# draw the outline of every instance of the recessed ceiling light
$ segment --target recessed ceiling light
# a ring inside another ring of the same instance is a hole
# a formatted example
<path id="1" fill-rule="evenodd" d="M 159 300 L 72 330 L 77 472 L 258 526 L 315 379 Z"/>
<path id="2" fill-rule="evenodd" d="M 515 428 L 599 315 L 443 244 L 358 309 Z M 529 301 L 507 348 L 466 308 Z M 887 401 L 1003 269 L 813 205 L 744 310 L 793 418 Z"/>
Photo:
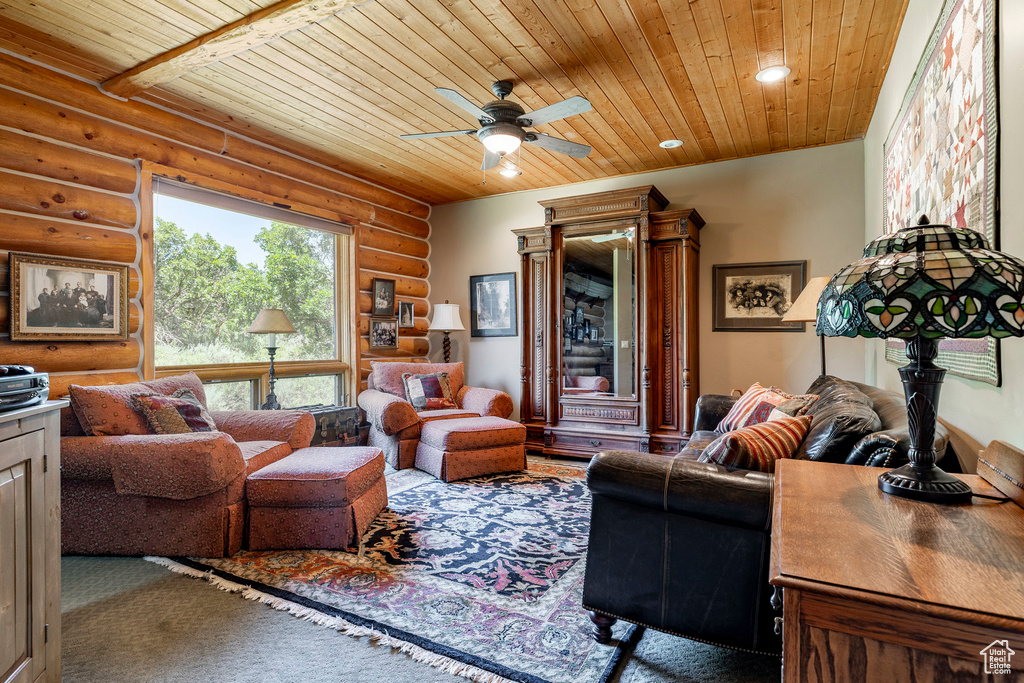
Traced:
<path id="1" fill-rule="evenodd" d="M 683 141 L 676 139 L 670 139 L 659 142 L 660 147 L 667 149 L 677 148 L 683 146 Z"/>
<path id="2" fill-rule="evenodd" d="M 787 66 L 774 66 L 762 70 L 757 73 L 755 77 L 757 81 L 765 83 L 771 83 L 779 81 L 787 77 L 792 72 Z"/>
<path id="3" fill-rule="evenodd" d="M 502 175 L 509 178 L 512 178 L 522 174 L 522 171 L 516 168 L 503 168 L 498 172 Z"/>

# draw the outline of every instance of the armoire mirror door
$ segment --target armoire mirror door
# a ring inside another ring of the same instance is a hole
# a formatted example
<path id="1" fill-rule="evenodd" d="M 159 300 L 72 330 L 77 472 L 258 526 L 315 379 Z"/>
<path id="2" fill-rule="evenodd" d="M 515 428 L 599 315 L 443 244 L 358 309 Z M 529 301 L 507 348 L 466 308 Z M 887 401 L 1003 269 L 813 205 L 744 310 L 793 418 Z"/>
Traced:
<path id="1" fill-rule="evenodd" d="M 561 262 L 561 395 L 600 400 L 611 398 L 635 399 L 637 395 L 636 225 L 608 227 L 598 232 L 575 235 L 562 235 Z"/>

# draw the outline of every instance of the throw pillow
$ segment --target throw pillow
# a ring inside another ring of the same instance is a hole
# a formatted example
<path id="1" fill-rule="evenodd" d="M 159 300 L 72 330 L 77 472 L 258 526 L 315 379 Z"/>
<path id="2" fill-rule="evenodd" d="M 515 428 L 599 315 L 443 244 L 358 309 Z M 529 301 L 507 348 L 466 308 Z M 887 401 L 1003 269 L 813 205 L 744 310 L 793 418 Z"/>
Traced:
<path id="1" fill-rule="evenodd" d="M 447 373 L 440 373 L 420 374 L 404 373 L 402 376 L 407 397 L 414 409 L 419 410 L 448 409 L 457 407 L 452 394 Z"/>
<path id="2" fill-rule="evenodd" d="M 811 416 L 799 417 L 787 417 L 754 425 L 726 433 L 705 448 L 699 459 L 700 462 L 709 462 L 730 467 L 772 473 L 777 459 L 784 458 L 791 458 L 797 450 L 810 428 Z"/>
<path id="3" fill-rule="evenodd" d="M 768 420 L 771 410 L 783 402 L 790 399 L 804 399 L 808 401 L 808 407 L 818 397 L 814 395 L 793 395 L 783 392 L 775 387 L 767 388 L 755 382 L 734 404 L 726 416 L 720 422 L 714 430 L 720 432 L 728 432 Z"/>
<path id="4" fill-rule="evenodd" d="M 810 409 L 814 406 L 819 397 L 813 394 L 809 394 L 799 397 L 786 400 L 774 407 L 769 414 L 766 421 L 778 420 L 787 417 L 796 417 L 810 413 Z"/>
<path id="5" fill-rule="evenodd" d="M 217 431 L 217 427 L 213 420 L 191 389 L 184 388 L 174 392 L 169 396 L 152 393 L 143 393 L 133 394 L 130 398 L 132 404 L 139 413 L 144 416 L 153 432 L 159 434 L 179 434 L 183 433 Z"/>
<path id="6" fill-rule="evenodd" d="M 180 388 L 189 388 L 201 403 L 205 406 L 205 395 L 200 379 L 192 372 L 181 375 L 172 376 L 149 381 L 117 385 L 89 386 L 69 385 L 68 391 L 73 410 L 83 431 L 90 436 L 109 436 L 152 434 L 144 416 L 135 410 L 130 400 L 131 394 L 146 393 L 155 393 L 167 395 Z"/>

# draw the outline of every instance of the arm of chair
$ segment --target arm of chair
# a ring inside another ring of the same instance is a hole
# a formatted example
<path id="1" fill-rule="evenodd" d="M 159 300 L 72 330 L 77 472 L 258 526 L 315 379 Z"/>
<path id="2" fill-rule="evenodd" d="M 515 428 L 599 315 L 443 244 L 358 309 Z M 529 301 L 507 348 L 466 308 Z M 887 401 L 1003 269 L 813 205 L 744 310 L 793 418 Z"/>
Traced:
<path id="1" fill-rule="evenodd" d="M 219 430 L 228 434 L 237 442 L 253 441 L 274 441 L 287 442 L 294 449 L 304 448 L 309 446 L 316 428 L 316 422 L 311 414 L 300 411 L 276 410 L 242 410 L 238 411 L 214 411 L 210 413 Z"/>
<path id="2" fill-rule="evenodd" d="M 669 457 L 626 451 L 608 451 L 597 454 L 591 461 L 587 471 L 587 483 L 592 493 L 630 502 L 637 505 L 723 524 L 761 530 L 769 529 L 772 514 L 773 476 L 767 473 L 731 469 L 709 463 L 701 463 L 688 456 Z"/>
<path id="3" fill-rule="evenodd" d="M 861 439 L 853 448 L 850 455 L 846 460 L 846 464 L 876 467 L 899 467 L 909 462 L 909 448 L 910 444 L 909 427 L 898 427 L 892 429 L 871 433 Z M 949 439 L 946 427 L 936 422 L 933 446 L 937 455 L 937 461 L 941 464 L 946 453 Z"/>
<path id="4" fill-rule="evenodd" d="M 512 413 L 514 406 L 511 397 L 503 391 L 483 388 L 465 386 L 458 392 L 457 401 L 462 409 L 478 413 L 482 416 L 495 416 L 507 419 Z"/>
<path id="5" fill-rule="evenodd" d="M 399 397 L 377 390 L 370 389 L 360 393 L 357 399 L 357 404 L 366 414 L 366 418 L 373 428 L 387 435 L 391 435 L 419 423 L 420 419 L 415 410 L 409 402 Z"/>
<path id="6" fill-rule="evenodd" d="M 245 471 L 246 464 L 238 446 L 230 436 L 221 432 L 200 432 L 186 434 L 89 437 L 67 437 L 61 440 L 62 477 L 73 479 L 112 479 L 117 493 L 183 500 L 203 496 L 222 489 Z"/>
<path id="7" fill-rule="evenodd" d="M 699 397 L 696 405 L 694 430 L 699 431 L 714 431 L 718 424 L 727 414 L 737 399 L 726 395 L 703 394 Z"/>

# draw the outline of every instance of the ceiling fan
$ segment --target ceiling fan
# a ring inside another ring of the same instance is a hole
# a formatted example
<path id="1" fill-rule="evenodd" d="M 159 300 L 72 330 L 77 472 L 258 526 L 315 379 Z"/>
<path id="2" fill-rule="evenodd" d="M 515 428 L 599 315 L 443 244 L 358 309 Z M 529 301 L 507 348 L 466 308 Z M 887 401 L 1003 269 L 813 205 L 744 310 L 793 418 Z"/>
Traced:
<path id="1" fill-rule="evenodd" d="M 501 157 L 514 151 L 524 142 L 577 158 L 583 158 L 590 153 L 591 147 L 547 135 L 542 133 L 526 132 L 525 128 L 534 127 L 586 112 L 592 108 L 588 100 L 578 95 L 527 114 L 519 104 L 505 99 L 512 91 L 513 85 L 510 81 L 496 81 L 490 88 L 499 99 L 485 104 L 482 108 L 474 104 L 458 92 L 445 88 L 435 88 L 436 92 L 476 117 L 481 127 L 474 129 L 401 135 L 402 140 L 475 134 L 487 149 L 480 169 L 485 171 L 495 167 L 500 163 Z"/>

